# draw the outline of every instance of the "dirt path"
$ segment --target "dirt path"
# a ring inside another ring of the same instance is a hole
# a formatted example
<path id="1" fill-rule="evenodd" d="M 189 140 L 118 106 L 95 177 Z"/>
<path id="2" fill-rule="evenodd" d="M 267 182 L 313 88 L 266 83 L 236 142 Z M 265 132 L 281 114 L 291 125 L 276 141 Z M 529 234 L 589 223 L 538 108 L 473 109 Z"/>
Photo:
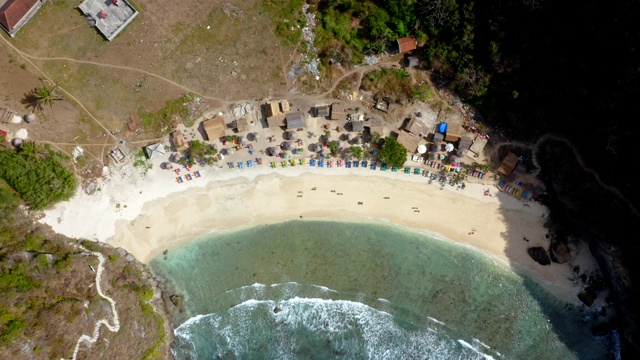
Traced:
<path id="1" fill-rule="evenodd" d="M 96 289 L 100 297 L 101 297 L 109 302 L 111 308 L 113 321 L 113 325 L 110 324 L 107 319 L 102 319 L 96 322 L 92 336 L 84 334 L 80 336 L 77 342 L 72 357 L 69 359 L 76 360 L 81 343 L 87 343 L 89 346 L 95 343 L 98 339 L 101 326 L 104 325 L 110 332 L 118 332 L 120 328 L 120 324 L 118 314 L 116 310 L 116 302 L 111 298 L 107 296 L 102 292 L 101 285 L 101 277 L 104 270 L 104 264 L 106 260 L 103 254 L 96 252 L 89 252 L 98 258 L 99 262 L 96 272 L 95 285 L 96 283 Z M 81 249 L 88 251 L 85 247 L 80 246 Z"/>

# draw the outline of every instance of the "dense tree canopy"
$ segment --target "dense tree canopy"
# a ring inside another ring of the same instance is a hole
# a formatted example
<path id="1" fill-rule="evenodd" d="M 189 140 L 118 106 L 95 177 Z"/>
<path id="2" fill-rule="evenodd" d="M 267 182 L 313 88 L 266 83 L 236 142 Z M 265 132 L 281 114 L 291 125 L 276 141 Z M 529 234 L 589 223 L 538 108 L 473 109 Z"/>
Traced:
<path id="1" fill-rule="evenodd" d="M 10 150 L 0 151 L 0 178 L 5 180 L 27 203 L 34 210 L 42 209 L 56 202 L 66 200 L 72 197 L 76 188 L 76 179 L 74 174 L 62 163 L 60 157 L 54 153 L 49 152 L 32 142 L 28 142 L 24 144 L 23 150 Z"/>
<path id="2" fill-rule="evenodd" d="M 384 162 L 393 167 L 402 167 L 406 161 L 408 152 L 404 146 L 398 142 L 395 138 L 391 137 L 387 137 L 378 155 L 380 160 Z"/>

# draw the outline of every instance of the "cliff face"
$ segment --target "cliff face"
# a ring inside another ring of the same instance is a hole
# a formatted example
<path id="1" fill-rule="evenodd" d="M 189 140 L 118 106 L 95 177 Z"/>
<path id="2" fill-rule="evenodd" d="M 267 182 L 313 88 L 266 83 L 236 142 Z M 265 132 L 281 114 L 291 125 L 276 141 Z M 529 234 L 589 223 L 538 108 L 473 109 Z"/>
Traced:
<path id="1" fill-rule="evenodd" d="M 598 173 L 585 166 L 588 162 L 580 157 L 579 149 L 568 142 L 550 140 L 540 146 L 538 153 L 538 160 L 542 168 L 541 175 L 545 181 L 550 192 L 547 205 L 551 208 L 551 217 L 555 227 L 561 228 L 565 232 L 576 236 L 588 242 L 591 251 L 599 264 L 611 293 L 611 298 L 617 313 L 617 324 L 623 345 L 622 351 L 623 357 L 634 358 L 640 357 L 640 342 L 638 324 L 640 316 L 640 298 L 637 288 L 633 286 L 640 278 L 638 259 L 640 252 L 634 232 L 640 219 L 632 203 L 613 187 L 599 178 Z"/>

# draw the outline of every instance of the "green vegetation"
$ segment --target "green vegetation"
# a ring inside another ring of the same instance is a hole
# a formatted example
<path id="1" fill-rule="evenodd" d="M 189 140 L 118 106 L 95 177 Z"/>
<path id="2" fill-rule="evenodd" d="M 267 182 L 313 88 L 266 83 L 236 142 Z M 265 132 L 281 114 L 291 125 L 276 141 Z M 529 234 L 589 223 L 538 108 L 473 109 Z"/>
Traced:
<path id="1" fill-rule="evenodd" d="M 276 19 L 278 20 L 275 30 L 276 35 L 286 44 L 291 45 L 295 45 L 300 39 L 302 34 L 301 29 L 306 25 L 304 15 L 302 11 L 303 0 L 263 0 L 263 5 L 268 12 Z"/>
<path id="2" fill-rule="evenodd" d="M 180 159 L 180 164 L 184 166 L 188 165 L 192 165 L 203 162 L 208 165 L 211 165 L 217 162 L 216 153 L 217 155 L 217 150 L 210 145 L 209 145 L 197 140 L 195 140 L 190 142 L 190 146 L 187 151 L 186 156 Z"/>
<path id="3" fill-rule="evenodd" d="M 167 101 L 164 108 L 152 113 L 148 112 L 141 108 L 138 112 L 145 131 L 155 132 L 161 134 L 166 134 L 171 131 L 172 126 L 182 121 L 188 127 L 193 126 L 196 116 L 192 112 L 191 107 L 200 101 L 200 97 L 192 93 L 188 93 L 176 99 Z"/>
<path id="4" fill-rule="evenodd" d="M 330 151 L 331 156 L 336 157 L 339 151 L 339 145 L 337 141 L 331 141 L 330 143 L 329 141 L 328 147 Z"/>
<path id="5" fill-rule="evenodd" d="M 362 160 L 364 152 L 363 153 L 363 148 L 358 146 L 351 146 L 349 149 L 350 154 L 358 160 Z"/>
<path id="6" fill-rule="evenodd" d="M 26 142 L 21 149 L 0 151 L 0 179 L 4 179 L 28 204 L 33 210 L 40 210 L 56 202 L 67 200 L 74 195 L 76 188 L 76 179 L 74 175 L 63 163 L 60 155 L 33 142 Z"/>
<path id="7" fill-rule="evenodd" d="M 490 164 L 482 164 L 475 162 L 474 161 L 471 165 L 471 166 L 472 169 L 476 169 L 485 172 L 489 172 L 491 168 Z"/>
<path id="8" fill-rule="evenodd" d="M 365 55 L 379 53 L 385 50 L 389 41 L 413 34 L 419 39 L 427 38 L 418 25 L 419 21 L 415 14 L 415 0 L 380 0 L 368 1 L 346 0 L 328 0 L 320 5 L 319 25 L 317 29 L 316 45 L 321 49 L 321 55 L 335 62 L 341 62 L 346 61 L 353 64 L 361 63 Z"/>
<path id="9" fill-rule="evenodd" d="M 39 87 L 34 90 L 33 95 L 35 101 L 36 107 L 42 109 L 45 105 L 51 107 L 56 100 L 63 100 L 59 97 L 56 94 L 57 85 L 53 87 L 45 83 L 43 86 Z"/>
<path id="10" fill-rule="evenodd" d="M 433 96 L 433 92 L 431 88 L 428 84 L 429 83 L 423 82 L 425 83 L 420 84 L 415 87 L 414 88 L 411 94 L 411 98 L 414 100 L 422 101 L 426 101 L 432 98 Z"/>
<path id="11" fill-rule="evenodd" d="M 405 147 L 401 144 L 394 138 L 389 136 L 385 138 L 384 144 L 381 149 L 378 155 L 380 160 L 386 163 L 390 166 L 399 168 L 403 166 L 406 161 L 407 155 L 407 151 Z"/>
<path id="12" fill-rule="evenodd" d="M 145 176 L 152 167 L 152 163 L 151 162 L 147 157 L 145 152 L 144 149 L 140 149 L 140 150 L 134 153 L 134 161 L 133 163 L 134 167 L 140 168 L 142 172 L 143 176 Z"/>
<path id="13" fill-rule="evenodd" d="M 371 91 L 394 100 L 405 100 L 413 97 L 414 90 L 412 84 L 412 80 L 406 70 L 402 69 L 383 68 L 379 70 L 375 70 L 368 73 L 363 77 L 362 88 L 368 91 Z"/>

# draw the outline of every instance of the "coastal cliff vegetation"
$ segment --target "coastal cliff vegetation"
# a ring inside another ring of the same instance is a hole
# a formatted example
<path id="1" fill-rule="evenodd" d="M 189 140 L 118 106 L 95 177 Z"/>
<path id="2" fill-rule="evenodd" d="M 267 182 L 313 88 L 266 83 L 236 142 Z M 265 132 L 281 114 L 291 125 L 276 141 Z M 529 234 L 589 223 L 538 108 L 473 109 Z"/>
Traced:
<path id="1" fill-rule="evenodd" d="M 68 199 L 75 191 L 75 176 L 66 166 L 63 159 L 52 153 L 29 153 L 29 146 L 20 150 L 0 150 L 0 267 L 0 358 L 7 359 L 31 358 L 71 358 L 80 335 L 92 335 L 96 323 L 102 318 L 113 324 L 113 316 L 108 303 L 96 291 L 96 274 L 98 259 L 86 250 L 101 252 L 107 259 L 101 281 L 102 290 L 117 302 L 116 310 L 121 314 L 119 332 L 113 333 L 102 327 L 97 343 L 89 347 L 84 342 L 79 348 L 83 358 L 106 358 L 157 359 L 167 356 L 166 330 L 168 326 L 162 316 L 156 310 L 155 285 L 145 268 L 130 255 L 107 245 L 75 240 L 53 233 L 46 227 L 36 223 L 30 211 L 43 208 L 63 199 Z"/>

